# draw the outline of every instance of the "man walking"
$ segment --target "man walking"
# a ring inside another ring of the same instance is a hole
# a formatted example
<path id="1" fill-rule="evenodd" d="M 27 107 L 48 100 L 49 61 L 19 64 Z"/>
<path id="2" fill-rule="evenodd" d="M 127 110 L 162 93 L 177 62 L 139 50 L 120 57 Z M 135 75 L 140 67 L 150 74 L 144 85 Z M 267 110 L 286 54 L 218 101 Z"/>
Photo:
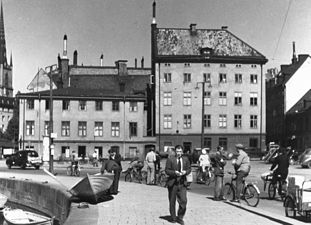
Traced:
<path id="1" fill-rule="evenodd" d="M 110 188 L 110 194 L 115 195 L 119 194 L 118 193 L 118 188 L 119 184 L 120 174 L 122 170 L 121 161 L 121 156 L 120 154 L 116 152 L 116 150 L 111 149 L 107 152 L 110 154 L 109 159 L 109 160 L 113 160 L 119 167 L 115 167 L 115 169 L 113 169 L 114 175 L 114 179 L 112 184 Z"/>
<path id="2" fill-rule="evenodd" d="M 148 152 L 146 156 L 147 168 L 147 184 L 149 185 L 154 184 L 155 172 L 155 166 L 156 156 L 154 150 L 154 148 L 151 148 L 149 152 Z"/>
<path id="3" fill-rule="evenodd" d="M 183 148 L 180 144 L 175 147 L 175 155 L 168 157 L 166 164 L 165 171 L 168 176 L 167 185 L 168 189 L 169 205 L 169 209 L 171 217 L 171 222 L 175 223 L 178 222 L 181 224 L 184 224 L 183 218 L 185 214 L 186 210 L 187 200 L 187 184 L 186 175 L 190 174 L 191 170 L 190 162 L 187 157 L 182 157 L 183 152 Z M 176 218 L 176 199 L 179 204 L 179 206 Z"/>

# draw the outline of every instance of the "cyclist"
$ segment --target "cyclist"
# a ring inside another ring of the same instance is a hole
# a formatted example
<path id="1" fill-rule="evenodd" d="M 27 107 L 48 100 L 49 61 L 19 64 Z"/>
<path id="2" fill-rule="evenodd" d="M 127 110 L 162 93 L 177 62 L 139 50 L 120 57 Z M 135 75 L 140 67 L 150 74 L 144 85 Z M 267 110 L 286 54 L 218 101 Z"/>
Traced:
<path id="1" fill-rule="evenodd" d="M 72 151 L 71 160 L 71 176 L 74 172 L 74 171 L 78 169 L 78 154 L 74 151 Z"/>
<path id="2" fill-rule="evenodd" d="M 280 148 L 277 155 L 273 161 L 273 163 L 270 169 L 270 171 L 273 171 L 272 183 L 275 184 L 276 184 L 279 178 L 278 179 L 279 175 L 281 179 L 283 181 L 285 181 L 288 175 L 289 162 L 289 158 L 286 152 L 286 149 L 284 148 Z M 279 192 L 280 194 L 282 190 L 278 190 Z"/>
<path id="3" fill-rule="evenodd" d="M 134 172 L 140 176 L 141 178 L 141 172 L 144 166 L 144 160 L 143 160 L 139 151 L 140 150 L 136 150 L 136 155 L 130 162 L 131 166 L 132 165 Z"/>
<path id="4" fill-rule="evenodd" d="M 235 199 L 233 199 L 233 202 L 240 202 L 241 192 L 242 192 L 243 180 L 246 176 L 247 177 L 250 171 L 250 159 L 246 152 L 243 150 L 245 149 L 243 145 L 242 144 L 238 144 L 234 147 L 236 147 L 237 153 L 238 154 L 236 158 L 232 160 L 232 163 L 234 167 L 236 175 L 237 175 L 236 180 L 236 190 L 237 188 Z"/>

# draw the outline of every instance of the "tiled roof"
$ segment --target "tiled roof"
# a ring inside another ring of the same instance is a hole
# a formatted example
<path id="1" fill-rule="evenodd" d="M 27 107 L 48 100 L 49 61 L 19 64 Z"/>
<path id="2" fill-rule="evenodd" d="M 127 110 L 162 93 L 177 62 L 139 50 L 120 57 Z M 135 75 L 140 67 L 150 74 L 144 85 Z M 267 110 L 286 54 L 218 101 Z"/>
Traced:
<path id="1" fill-rule="evenodd" d="M 310 105 L 311 99 L 311 89 L 298 101 L 297 101 L 295 105 L 289 110 L 288 110 L 287 114 L 292 114 L 297 112 L 297 111 L 299 112 L 304 111 L 310 108 L 311 108 L 311 103 Z M 304 100 L 306 100 L 307 101 L 306 108 L 304 106 Z"/>
<path id="2" fill-rule="evenodd" d="M 306 60 L 306 59 L 311 56 L 307 55 L 299 55 L 299 59 L 297 63 L 286 65 L 281 65 L 280 77 L 281 76 L 285 76 L 285 78 L 282 83 L 285 84 L 290 79 L 292 75 L 296 73 L 296 72 L 302 65 Z"/>
<path id="3" fill-rule="evenodd" d="M 190 55 L 195 56 L 200 55 L 200 49 L 205 48 L 209 48 L 213 49 L 213 55 L 218 56 L 243 57 L 257 57 L 265 59 L 263 55 L 253 48 L 235 36 L 230 32 L 226 30 L 221 29 L 197 29 L 195 34 L 191 34 L 191 30 L 187 29 L 157 28 L 157 54 L 165 56 L 174 55 Z"/>

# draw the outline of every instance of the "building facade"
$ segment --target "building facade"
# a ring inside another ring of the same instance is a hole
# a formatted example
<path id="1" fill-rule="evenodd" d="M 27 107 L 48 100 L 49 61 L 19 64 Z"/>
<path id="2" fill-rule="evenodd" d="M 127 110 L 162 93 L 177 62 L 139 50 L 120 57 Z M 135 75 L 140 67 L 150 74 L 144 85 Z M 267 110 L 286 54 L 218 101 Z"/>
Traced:
<path id="1" fill-rule="evenodd" d="M 152 66 L 154 98 L 154 104 L 155 132 L 160 150 L 181 143 L 185 149 L 191 150 L 198 147 L 209 147 L 213 149 L 220 145 L 227 149 L 233 148 L 236 143 L 242 143 L 247 147 L 254 149 L 259 149 L 265 146 L 265 84 L 263 78 L 263 66 L 268 60 L 256 50 L 228 31 L 227 26 L 220 29 L 197 29 L 196 24 L 191 24 L 189 29 L 179 28 L 158 28 L 156 23 L 155 2 L 153 8 L 153 19 L 151 27 L 151 44 Z"/>

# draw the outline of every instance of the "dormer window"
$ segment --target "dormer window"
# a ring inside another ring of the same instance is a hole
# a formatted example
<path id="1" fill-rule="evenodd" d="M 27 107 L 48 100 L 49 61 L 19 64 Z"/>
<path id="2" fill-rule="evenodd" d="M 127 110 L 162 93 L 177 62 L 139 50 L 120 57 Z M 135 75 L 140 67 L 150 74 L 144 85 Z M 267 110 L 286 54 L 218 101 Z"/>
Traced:
<path id="1" fill-rule="evenodd" d="M 201 48 L 200 50 L 200 54 L 205 58 L 210 58 L 213 54 L 213 49 L 209 48 Z"/>
<path id="2" fill-rule="evenodd" d="M 196 28 L 196 24 L 190 24 L 190 31 L 191 35 L 196 35 L 197 31 Z"/>

